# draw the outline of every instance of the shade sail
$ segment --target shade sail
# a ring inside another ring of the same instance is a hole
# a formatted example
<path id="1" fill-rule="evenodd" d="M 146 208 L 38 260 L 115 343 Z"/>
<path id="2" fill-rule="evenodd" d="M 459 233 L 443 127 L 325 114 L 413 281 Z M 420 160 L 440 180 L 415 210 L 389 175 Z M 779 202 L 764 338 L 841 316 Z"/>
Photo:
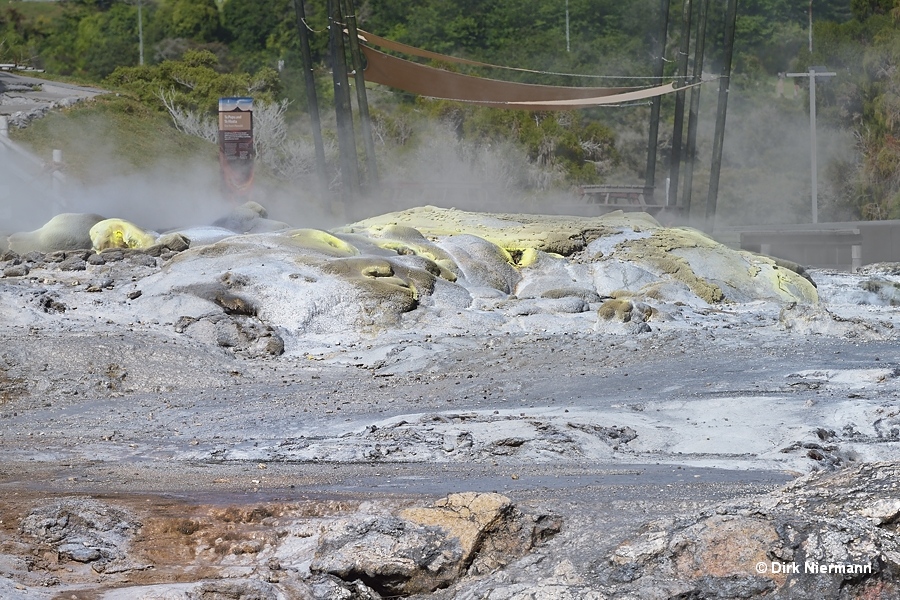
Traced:
<path id="1" fill-rule="evenodd" d="M 364 72 L 365 80 L 429 97 L 481 103 L 527 103 L 597 98 L 642 90 L 634 87 L 624 87 L 608 88 L 549 86 L 511 82 L 471 76 L 437 69 L 385 54 L 367 46 L 361 46 L 367 62 Z M 526 109 L 525 105 L 514 107 Z M 576 108 L 566 106 L 558 108 Z"/>
<path id="2" fill-rule="evenodd" d="M 439 61 L 449 63 L 453 63 L 495 68 L 508 68 L 495 65 L 441 54 L 429 51 L 390 40 L 362 30 L 358 30 L 360 40 L 368 44 L 391 50 L 405 54 Z"/>
<path id="3" fill-rule="evenodd" d="M 567 110 L 617 104 L 644 100 L 689 88 L 699 84 L 676 88 L 673 82 L 665 85 L 601 97 L 578 99 L 545 101 L 539 102 L 527 101 L 523 102 L 519 101 L 494 104 L 494 106 L 524 110 Z"/>

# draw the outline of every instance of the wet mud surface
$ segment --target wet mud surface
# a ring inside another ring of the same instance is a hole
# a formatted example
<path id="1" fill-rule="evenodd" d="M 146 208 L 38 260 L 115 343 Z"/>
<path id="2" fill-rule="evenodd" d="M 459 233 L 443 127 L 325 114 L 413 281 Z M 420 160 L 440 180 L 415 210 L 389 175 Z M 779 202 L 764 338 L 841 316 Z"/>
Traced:
<path id="1" fill-rule="evenodd" d="M 0 496 L 7 575 L 28 589 L 67 590 L 56 598 L 100 598 L 121 586 L 148 586 L 235 576 L 274 578 L 263 549 L 277 547 L 278 531 L 377 507 L 381 511 L 430 502 L 457 491 L 500 492 L 524 509 L 562 515 L 562 532 L 532 555 L 570 563 L 587 589 L 617 545 L 658 517 L 689 515 L 722 501 L 772 491 L 807 470 L 851 464 L 862 447 L 888 452 L 895 441 L 878 434 L 875 424 L 854 420 L 845 403 L 866 404 L 872 417 L 895 405 L 891 344 L 768 337 L 757 346 L 715 332 L 688 337 L 504 336 L 456 340 L 403 366 L 380 367 L 364 346 L 343 361 L 290 360 L 242 361 L 186 344 L 162 350 L 154 335 L 75 336 L 36 332 L 23 338 L 6 331 L 4 337 L 4 400 L 0 410 Z M 101 573 L 22 534 L 21 520 L 36 508 L 73 499 L 116 507 L 141 524 L 128 546 L 127 561 Z M 406 346 L 435 344 L 435 340 L 408 341 Z M 834 372 L 857 374 L 836 382 Z M 288 580 L 304 570 L 280 572 Z M 816 431 L 831 431 L 825 444 Z"/>

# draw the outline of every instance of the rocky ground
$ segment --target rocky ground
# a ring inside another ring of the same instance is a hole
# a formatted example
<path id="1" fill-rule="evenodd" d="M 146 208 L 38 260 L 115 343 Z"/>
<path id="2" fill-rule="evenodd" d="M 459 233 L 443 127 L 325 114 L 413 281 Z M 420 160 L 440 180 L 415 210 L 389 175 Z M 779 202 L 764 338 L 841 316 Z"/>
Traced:
<path id="1" fill-rule="evenodd" d="M 571 251 L 566 268 L 577 289 L 559 294 L 557 258 L 540 255 L 541 272 L 522 267 L 461 275 L 472 311 L 457 309 L 461 291 L 437 276 L 430 296 L 385 329 L 354 328 L 361 317 L 354 309 L 303 319 L 272 305 L 282 297 L 256 281 L 282 278 L 305 285 L 312 258 L 283 273 L 273 245 L 265 263 L 276 272 L 238 269 L 261 254 L 248 242 L 186 250 L 169 237 L 167 244 L 141 250 L 5 252 L 0 259 L 0 596 L 6 598 L 190 599 L 435 597 L 440 598 L 895 598 L 900 560 L 895 531 L 900 509 L 896 461 L 900 429 L 899 384 L 892 303 L 896 276 L 888 264 L 858 275 L 812 272 L 821 301 L 693 301 L 683 291 L 651 294 L 610 305 L 601 285 L 614 271 L 592 271 L 594 297 L 584 293 L 585 253 L 611 261 L 617 251 L 605 241 L 601 252 L 584 239 Z M 334 239 L 305 231 L 292 239 L 307 251 L 345 253 L 344 243 L 364 247 L 356 227 Z M 323 276 L 336 268 L 316 263 L 317 283 L 338 306 L 349 289 Z M 422 285 L 420 273 L 393 267 L 385 299 L 406 297 L 401 276 Z M 481 245 L 459 238 L 441 247 L 460 265 Z M 290 335 L 293 318 L 309 326 L 308 335 Z M 352 268 L 381 268 L 384 258 L 370 258 Z M 235 263 L 223 281 L 218 260 Z M 496 291 L 511 281 L 519 296 Z M 364 292 L 346 302 L 367 307 Z"/>
<path id="2" fill-rule="evenodd" d="M 9 115 L 9 125 L 16 127 L 25 127 L 30 121 L 41 117 L 54 108 L 66 107 L 100 94 L 102 90 L 40 79 L 7 72 L 0 72 L 0 115 Z"/>

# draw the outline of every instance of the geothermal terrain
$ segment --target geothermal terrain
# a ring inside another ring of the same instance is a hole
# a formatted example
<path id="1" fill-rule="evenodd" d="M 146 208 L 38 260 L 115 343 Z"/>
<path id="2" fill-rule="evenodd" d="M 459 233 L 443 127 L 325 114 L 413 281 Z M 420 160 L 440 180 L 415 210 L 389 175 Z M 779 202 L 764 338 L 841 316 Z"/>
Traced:
<path id="1" fill-rule="evenodd" d="M 894 598 L 900 595 L 898 452 L 900 441 L 900 360 L 896 351 L 900 265 L 868 265 L 856 274 L 818 271 L 727 248 L 693 229 L 663 226 L 642 212 L 586 217 L 492 214 L 421 206 L 328 230 L 300 228 L 269 218 L 264 208 L 251 202 L 212 224 L 155 233 L 108 215 L 59 215 L 36 231 L 12 233 L 0 261 L 0 595 L 12 599 L 364 599 L 394 597 L 464 599 L 701 598 Z"/>

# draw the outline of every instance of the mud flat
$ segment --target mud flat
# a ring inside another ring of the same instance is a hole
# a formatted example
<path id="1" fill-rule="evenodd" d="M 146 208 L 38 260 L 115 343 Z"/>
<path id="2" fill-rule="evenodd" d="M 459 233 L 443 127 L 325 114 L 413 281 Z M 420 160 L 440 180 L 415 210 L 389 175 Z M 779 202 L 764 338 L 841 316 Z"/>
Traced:
<path id="1" fill-rule="evenodd" d="M 3 598 L 372 598 L 397 596 L 453 598 L 895 597 L 899 558 L 894 523 L 900 513 L 895 464 L 900 433 L 894 299 L 898 278 L 888 266 L 855 275 L 802 270 L 729 250 L 691 230 L 667 229 L 644 216 L 538 221 L 534 216 L 486 215 L 428 208 L 389 215 L 328 232 L 292 229 L 211 239 L 185 247 L 8 252 L 0 256 L 0 591 Z"/>

